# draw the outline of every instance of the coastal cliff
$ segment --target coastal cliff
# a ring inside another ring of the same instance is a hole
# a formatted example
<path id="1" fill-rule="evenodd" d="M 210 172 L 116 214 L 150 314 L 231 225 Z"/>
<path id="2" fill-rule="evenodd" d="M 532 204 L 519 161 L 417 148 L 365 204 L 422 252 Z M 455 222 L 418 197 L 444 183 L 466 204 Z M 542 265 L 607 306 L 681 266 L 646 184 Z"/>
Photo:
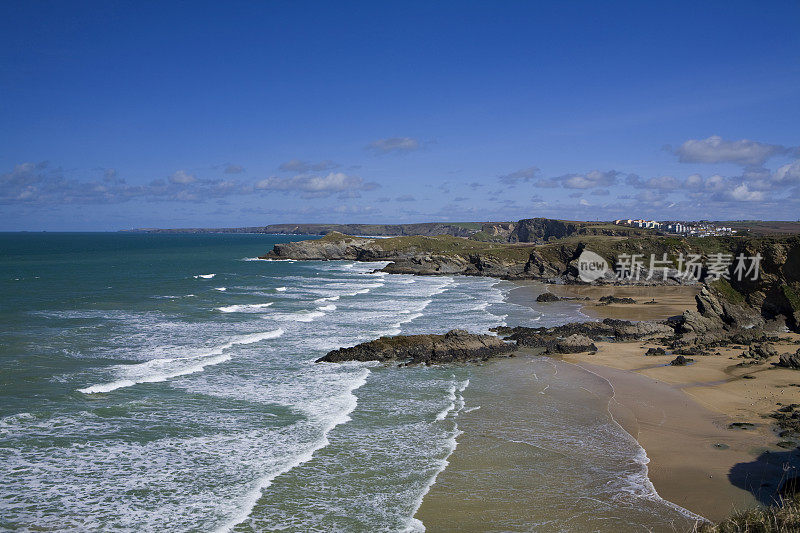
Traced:
<path id="1" fill-rule="evenodd" d="M 712 237 L 708 238 L 588 236 L 574 235 L 543 244 L 482 242 L 451 236 L 424 237 L 418 236 L 377 239 L 353 237 L 332 232 L 321 239 L 277 244 L 262 259 L 389 261 L 382 271 L 398 274 L 486 276 L 512 280 L 528 279 L 561 284 L 581 283 L 576 263 L 584 250 L 593 251 L 613 265 L 620 256 L 634 254 L 675 258 L 695 253 L 705 258 L 721 253 L 733 256 L 761 257 L 757 279 L 752 276 L 730 276 L 731 279 L 708 280 L 697 299 L 697 309 L 685 312 L 678 326 L 681 332 L 699 334 L 721 330 L 761 327 L 768 322 L 785 323 L 794 330 L 800 329 L 800 236 L 755 238 Z M 666 277 L 657 272 L 651 278 L 645 268 L 639 279 L 619 280 L 610 271 L 597 282 L 609 284 L 673 285 L 694 281 L 681 278 L 675 268 L 668 268 Z M 548 222 L 536 227 L 544 231 L 567 232 L 570 227 Z M 520 221 L 514 229 L 521 238 L 531 238 L 532 233 L 520 229 L 525 221 Z"/>

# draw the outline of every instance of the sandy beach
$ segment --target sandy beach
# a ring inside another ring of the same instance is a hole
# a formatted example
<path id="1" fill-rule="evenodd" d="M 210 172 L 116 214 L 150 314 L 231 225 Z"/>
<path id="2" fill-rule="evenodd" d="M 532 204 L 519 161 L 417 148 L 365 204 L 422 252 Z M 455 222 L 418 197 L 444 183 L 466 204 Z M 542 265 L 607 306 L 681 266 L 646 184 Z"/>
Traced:
<path id="1" fill-rule="evenodd" d="M 735 511 L 770 502 L 785 475 L 784 466 L 798 463 L 797 450 L 780 448 L 772 419 L 765 416 L 780 405 L 800 402 L 800 373 L 768 364 L 737 366 L 742 347 L 719 348 L 717 356 L 695 356 L 692 364 L 682 367 L 669 366 L 675 355 L 645 356 L 646 349 L 657 344 L 637 342 L 624 343 L 597 343 L 598 352 L 566 355 L 558 358 L 596 377 L 609 385 L 608 409 L 615 421 L 640 443 L 649 457 L 648 476 L 662 498 L 709 520 L 720 520 Z M 509 294 L 509 300 L 522 305 L 531 304 L 539 293 L 547 290 L 559 296 L 589 298 L 589 301 L 570 301 L 590 317 L 641 320 L 663 319 L 694 307 L 695 287 L 600 287 L 546 286 L 527 282 Z M 467 463 L 472 468 L 477 457 L 484 461 L 492 460 L 474 450 L 476 439 L 465 432 L 447 470 L 440 476 L 443 487 L 434 486 L 419 512 L 431 531 L 442 531 L 447 520 L 463 523 L 470 514 L 463 510 L 479 506 L 478 516 L 488 516 L 488 504 L 473 501 L 471 506 L 444 500 L 445 493 L 451 499 L 455 496 L 446 486 Z M 800 335 L 784 334 L 786 342 L 774 344 L 779 353 L 795 352 Z M 597 305 L 599 297 L 608 295 L 635 298 L 636 304 Z M 505 363 L 507 375 L 498 378 L 519 382 L 517 365 L 499 361 L 494 365 L 501 369 Z M 518 391 L 531 399 L 539 392 L 533 382 L 518 386 Z M 486 404 L 491 399 L 483 398 L 483 408 L 470 416 L 491 416 Z M 665 530 L 685 530 L 685 525 L 665 524 Z M 513 453 L 513 449 L 504 449 L 503 454 Z M 526 459 L 520 454 L 515 464 Z"/>

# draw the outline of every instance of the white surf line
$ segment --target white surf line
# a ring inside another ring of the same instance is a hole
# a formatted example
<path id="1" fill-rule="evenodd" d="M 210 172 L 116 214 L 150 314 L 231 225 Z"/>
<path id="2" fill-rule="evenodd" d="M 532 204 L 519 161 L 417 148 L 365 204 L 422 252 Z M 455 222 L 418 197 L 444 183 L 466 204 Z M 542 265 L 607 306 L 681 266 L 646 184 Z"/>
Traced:
<path id="1" fill-rule="evenodd" d="M 196 279 L 200 278 L 205 279 L 212 279 L 217 274 L 213 273 L 211 274 L 204 274 L 194 275 L 193 277 Z"/>
<path id="2" fill-rule="evenodd" d="M 435 420 L 438 421 L 443 421 L 451 411 L 455 408 L 456 392 L 456 386 L 454 383 L 448 390 L 448 398 L 450 401 L 449 405 L 446 408 L 436 415 Z"/>
<path id="3" fill-rule="evenodd" d="M 422 531 L 426 529 L 423 523 L 415 517 L 425 497 L 435 483 L 440 473 L 444 471 L 449 464 L 448 460 L 457 447 L 457 437 L 463 433 L 458 429 L 458 425 L 455 418 L 463 408 L 465 404 L 462 393 L 468 386 L 471 380 L 467 379 L 466 380 L 453 385 L 448 390 L 448 397 L 450 397 L 450 390 L 457 392 L 456 401 L 458 405 L 449 419 L 452 420 L 454 428 L 449 439 L 449 448 L 446 455 L 440 462 L 440 467 L 431 478 L 415 502 L 414 508 L 408 520 L 406 527 L 403 531 L 406 533 Z"/>
<path id="4" fill-rule="evenodd" d="M 290 463 L 256 481 L 244 497 L 241 512 L 213 530 L 216 533 L 226 533 L 231 531 L 238 525 L 246 521 L 250 516 L 258 501 L 263 496 L 263 491 L 269 487 L 276 478 L 311 460 L 316 452 L 326 447 L 330 444 L 328 437 L 329 433 L 337 426 L 351 420 L 350 414 L 354 411 L 357 405 L 358 399 L 354 392 L 366 383 L 370 370 L 364 367 L 363 370 L 346 393 L 350 396 L 347 410 L 330 421 L 327 426 L 323 429 L 322 436 L 319 440 L 313 443 Z"/>
<path id="5" fill-rule="evenodd" d="M 249 312 L 252 311 L 257 311 L 272 306 L 274 302 L 267 302 L 269 303 L 253 304 L 238 304 L 227 306 L 220 307 L 214 308 L 217 310 L 224 313 Z"/>
<path id="6" fill-rule="evenodd" d="M 648 490 L 649 494 L 640 497 L 654 501 L 660 501 L 662 502 L 687 518 L 698 521 L 709 522 L 708 519 L 664 498 L 659 495 L 649 476 L 649 470 L 648 465 L 650 460 L 644 447 L 638 442 L 637 438 L 628 432 L 617 420 L 614 416 L 611 410 L 611 401 L 616 402 L 616 391 L 611 381 L 587 368 L 577 363 L 564 363 L 568 364 L 572 364 L 592 374 L 608 383 L 612 393 L 606 406 L 607 412 L 612 422 L 617 425 L 628 438 L 632 440 L 640 450 L 639 457 L 635 457 L 634 461 L 642 465 L 644 469 L 644 478 L 646 482 L 645 488 Z"/>
<path id="7" fill-rule="evenodd" d="M 77 391 L 86 394 L 106 393 L 118 389 L 132 386 L 143 383 L 163 382 L 173 378 L 202 371 L 207 366 L 212 366 L 230 360 L 232 356 L 226 352 L 235 345 L 250 344 L 264 340 L 277 338 L 283 335 L 285 331 L 281 328 L 271 331 L 244 335 L 234 339 L 205 353 L 191 356 L 154 359 L 142 363 L 130 365 L 116 365 L 112 367 L 127 373 L 141 371 L 146 372 L 140 375 L 111 382 L 92 385 Z M 177 362 L 181 363 L 198 360 L 197 364 L 172 370 L 164 369 L 151 370 L 158 365 L 163 365 Z"/>

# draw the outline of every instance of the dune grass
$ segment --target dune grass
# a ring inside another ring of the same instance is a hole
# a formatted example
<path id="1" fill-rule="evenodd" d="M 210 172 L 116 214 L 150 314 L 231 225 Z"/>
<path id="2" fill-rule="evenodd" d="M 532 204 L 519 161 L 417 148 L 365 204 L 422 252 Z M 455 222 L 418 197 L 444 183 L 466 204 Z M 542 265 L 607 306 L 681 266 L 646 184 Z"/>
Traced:
<path id="1" fill-rule="evenodd" d="M 757 508 L 737 513 L 723 521 L 716 524 L 705 523 L 695 527 L 693 532 L 700 533 L 795 533 L 800 532 L 800 499 L 796 498 L 784 500 L 778 505 L 762 508 Z"/>

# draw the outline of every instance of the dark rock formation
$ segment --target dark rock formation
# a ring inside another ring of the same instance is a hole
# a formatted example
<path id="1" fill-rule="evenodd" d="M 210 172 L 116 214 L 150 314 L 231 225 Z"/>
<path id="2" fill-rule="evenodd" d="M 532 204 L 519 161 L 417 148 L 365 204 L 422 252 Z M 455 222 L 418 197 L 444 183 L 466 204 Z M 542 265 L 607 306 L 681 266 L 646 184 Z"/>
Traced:
<path id="1" fill-rule="evenodd" d="M 673 366 L 684 366 L 688 364 L 689 362 L 693 362 L 694 360 L 690 358 L 686 358 L 686 357 L 682 355 L 678 355 L 675 359 L 672 360 L 669 364 Z"/>
<path id="2" fill-rule="evenodd" d="M 633 322 L 608 318 L 600 322 L 571 323 L 550 328 L 508 327 L 494 328 L 497 332 L 508 340 L 516 341 L 518 345 L 540 349 L 545 353 L 575 353 L 598 350 L 593 341 L 627 341 L 655 337 L 671 336 L 673 332 L 672 327 L 665 323 L 655 322 Z"/>
<path id="3" fill-rule="evenodd" d="M 552 302 L 561 300 L 561 298 L 549 292 L 545 292 L 537 296 L 536 301 L 539 302 Z"/>
<path id="4" fill-rule="evenodd" d="M 322 239 L 316 240 L 309 240 L 275 244 L 272 251 L 260 257 L 270 259 L 321 260 L 378 260 L 383 259 L 385 255 L 377 248 L 372 246 L 373 239 L 350 237 L 334 232 Z"/>
<path id="5" fill-rule="evenodd" d="M 547 350 L 549 353 L 568 354 L 574 353 L 593 352 L 597 352 L 597 346 L 593 343 L 591 339 L 583 335 L 578 334 L 574 334 L 564 339 L 558 339 L 547 345 Z"/>
<path id="6" fill-rule="evenodd" d="M 385 272 L 426 275 L 455 274 L 487 276 L 509 279 L 531 279 L 567 283 L 579 283 L 577 262 L 584 251 L 592 251 L 613 266 L 616 259 L 630 254 L 676 257 L 697 254 L 707 258 L 716 253 L 725 253 L 735 257 L 761 257 L 757 279 L 753 279 L 753 272 L 735 271 L 736 260 L 728 271 L 730 279 L 708 280 L 696 298 L 697 310 L 686 311 L 676 322 L 677 333 L 701 335 L 752 328 L 788 326 L 800 332 L 800 236 L 769 238 L 710 237 L 702 239 L 668 239 L 650 235 L 633 238 L 594 239 L 582 241 L 574 236 L 593 231 L 608 231 L 603 226 L 546 219 L 528 219 L 517 222 L 508 238 L 516 245 L 448 237 L 403 236 L 391 239 L 360 238 L 331 233 L 317 240 L 277 244 L 264 258 L 283 259 L 391 261 Z M 658 269 L 652 273 L 642 272 L 638 279 L 619 281 L 610 270 L 597 282 L 613 284 L 668 285 L 691 282 L 672 269 L 665 275 Z M 496 239 L 512 226 L 500 224 L 490 228 Z M 630 300 L 611 297 L 600 303 L 630 303 Z M 551 241 L 544 244 L 518 244 L 525 241 L 538 242 Z M 566 234 L 571 239 L 557 240 Z"/>
<path id="7" fill-rule="evenodd" d="M 700 293 L 695 296 L 696 304 L 696 310 L 688 310 L 684 312 L 678 326 L 679 332 L 684 333 L 693 333 L 697 335 L 723 330 L 731 330 L 743 328 L 763 327 L 764 322 L 759 312 L 740 301 L 735 301 L 725 296 L 720 289 L 705 284 Z"/>
<path id="8" fill-rule="evenodd" d="M 793 403 L 781 407 L 769 415 L 771 417 L 775 419 L 780 430 L 779 437 L 785 438 L 800 434 L 800 410 L 797 409 L 800 405 Z"/>
<path id="9" fill-rule="evenodd" d="M 522 242 L 524 243 L 545 242 L 552 238 L 562 238 L 573 234 L 578 231 L 578 224 L 566 222 L 559 220 L 540 218 L 534 218 L 532 219 L 524 219 L 517 222 L 514 229 L 508 237 L 508 242 Z"/>
<path id="10" fill-rule="evenodd" d="M 743 358 L 759 360 L 765 360 L 778 355 L 776 350 L 772 344 L 767 343 L 751 344 L 747 351 L 739 356 Z"/>
<path id="11" fill-rule="evenodd" d="M 542 339 L 549 339 L 564 338 L 574 334 L 584 335 L 594 341 L 625 341 L 636 340 L 656 336 L 670 336 L 674 333 L 672 327 L 663 322 L 652 322 L 648 321 L 636 322 L 607 318 L 600 322 L 593 322 L 571 323 L 550 328 L 508 327 L 494 328 L 500 335 L 504 335 L 508 339 L 517 341 L 520 345 L 535 346 L 541 344 Z"/>
<path id="12" fill-rule="evenodd" d="M 604 296 L 599 299 L 600 305 L 619 304 L 634 304 L 637 302 L 633 298 L 623 297 L 616 297 L 612 295 L 607 295 L 609 296 Z"/>
<path id="13" fill-rule="evenodd" d="M 471 334 L 463 330 L 452 330 L 443 335 L 418 335 L 383 337 L 351 347 L 333 350 L 316 362 L 371 361 L 391 362 L 395 361 L 410 364 L 424 363 L 428 364 L 485 360 L 514 350 L 516 346 L 504 342 L 497 337 L 490 335 Z"/>
<path id="14" fill-rule="evenodd" d="M 645 354 L 647 356 L 661 356 L 666 355 L 666 352 L 663 347 L 658 347 L 654 348 L 650 347 Z"/>
<path id="15" fill-rule="evenodd" d="M 800 370 L 800 350 L 799 348 L 795 354 L 781 354 L 777 366 L 799 370 Z"/>

